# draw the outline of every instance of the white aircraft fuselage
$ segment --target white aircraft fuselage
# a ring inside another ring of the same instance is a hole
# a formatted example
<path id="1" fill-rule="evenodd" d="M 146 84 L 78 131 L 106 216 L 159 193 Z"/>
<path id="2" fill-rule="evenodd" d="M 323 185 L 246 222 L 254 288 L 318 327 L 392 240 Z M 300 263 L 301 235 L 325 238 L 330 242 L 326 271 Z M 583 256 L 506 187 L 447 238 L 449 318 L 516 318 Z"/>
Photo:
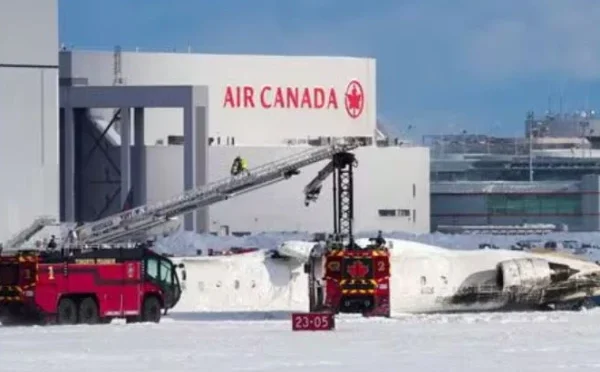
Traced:
<path id="1" fill-rule="evenodd" d="M 390 305 L 392 313 L 417 313 L 535 309 L 554 303 L 576 303 L 592 296 L 600 294 L 600 282 L 595 278 L 600 272 L 600 266 L 592 262 L 555 252 L 546 253 L 503 250 L 452 250 L 410 241 L 388 239 L 387 244 L 391 252 Z M 176 263 L 183 263 L 185 267 L 184 291 L 180 303 L 173 311 L 279 311 L 308 311 L 308 277 L 302 268 L 315 242 L 287 241 L 277 250 L 283 257 L 273 258 L 266 251 L 228 256 L 175 258 Z M 368 239 L 356 241 L 361 246 L 367 246 Z"/>

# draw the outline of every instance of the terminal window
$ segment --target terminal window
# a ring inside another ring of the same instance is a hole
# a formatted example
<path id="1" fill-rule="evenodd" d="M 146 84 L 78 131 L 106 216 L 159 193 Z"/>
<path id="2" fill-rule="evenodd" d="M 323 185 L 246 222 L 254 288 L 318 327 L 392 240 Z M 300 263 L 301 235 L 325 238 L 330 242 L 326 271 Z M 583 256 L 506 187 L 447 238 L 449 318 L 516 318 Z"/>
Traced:
<path id="1" fill-rule="evenodd" d="M 410 217 L 410 210 L 406 209 L 380 209 L 379 208 L 378 213 L 380 217 Z"/>
<path id="2" fill-rule="evenodd" d="M 489 214 L 498 215 L 576 215 L 581 214 L 581 200 L 580 195 L 576 194 L 539 195 L 521 194 L 497 194 L 487 196 L 487 210 Z"/>

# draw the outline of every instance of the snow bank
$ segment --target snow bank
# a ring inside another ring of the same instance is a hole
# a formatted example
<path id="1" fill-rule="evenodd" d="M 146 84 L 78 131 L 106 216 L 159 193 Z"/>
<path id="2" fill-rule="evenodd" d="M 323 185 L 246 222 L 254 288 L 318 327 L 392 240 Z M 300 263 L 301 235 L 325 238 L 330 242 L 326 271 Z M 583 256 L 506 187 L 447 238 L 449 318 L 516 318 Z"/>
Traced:
<path id="1" fill-rule="evenodd" d="M 160 239 L 156 244 L 160 250 L 180 256 L 196 255 L 196 250 L 200 249 L 205 253 L 210 247 L 216 251 L 227 249 L 233 246 L 256 247 L 266 249 L 275 249 L 287 241 L 309 241 L 313 238 L 309 232 L 260 233 L 243 237 L 226 236 L 222 237 L 206 234 L 200 235 L 188 232 L 180 232 L 169 237 Z M 600 233 L 582 233 L 560 232 L 543 235 L 504 236 L 480 234 L 472 235 L 456 235 L 436 233 L 418 235 L 401 232 L 384 233 L 385 239 L 397 239 L 421 243 L 431 246 L 464 250 L 477 250 L 480 243 L 489 243 L 507 249 L 518 241 L 530 239 L 546 241 L 547 240 L 574 240 L 586 243 L 600 243 Z M 592 260 L 600 260 L 600 249 L 589 249 L 584 256 Z M 363 232 L 356 235 L 358 240 L 376 236 L 377 232 Z"/>
<path id="2" fill-rule="evenodd" d="M 209 234 L 199 234 L 182 231 L 165 238 L 158 239 L 156 245 L 158 250 L 179 256 L 195 256 L 197 250 L 201 250 L 205 255 L 209 248 L 217 251 L 221 251 L 233 247 L 255 247 L 265 249 L 275 249 L 284 242 L 293 240 L 304 241 L 310 240 L 311 236 L 307 233 L 261 233 L 244 237 L 226 236 L 216 236 Z"/>

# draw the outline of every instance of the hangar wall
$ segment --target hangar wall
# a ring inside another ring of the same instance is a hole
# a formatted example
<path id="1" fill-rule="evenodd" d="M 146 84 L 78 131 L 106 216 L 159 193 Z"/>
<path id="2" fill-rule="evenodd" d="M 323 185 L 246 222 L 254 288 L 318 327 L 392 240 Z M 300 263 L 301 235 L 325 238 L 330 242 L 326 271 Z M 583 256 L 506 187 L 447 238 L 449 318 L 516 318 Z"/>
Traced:
<path id="1" fill-rule="evenodd" d="M 375 61 L 367 58 L 242 55 L 214 55 L 183 53 L 148 53 L 124 52 L 120 55 L 122 75 L 114 74 L 114 52 L 78 51 L 64 51 L 60 53 L 61 84 L 112 85 L 120 76 L 126 85 L 179 85 L 200 84 L 209 86 L 209 136 L 215 140 L 209 150 L 209 180 L 228 177 L 231 162 L 238 153 L 250 160 L 250 168 L 307 148 L 303 146 L 291 146 L 290 139 L 301 140 L 322 137 L 374 137 L 376 128 Z M 357 230 L 390 230 L 420 233 L 429 232 L 429 152 L 426 147 L 368 147 L 357 150 L 360 165 L 356 171 L 355 226 Z M 330 231 L 332 226 L 331 180 L 327 182 L 318 203 L 305 208 L 302 189 L 325 163 L 307 168 L 291 180 L 214 205 L 209 210 L 211 231 L 249 232 L 293 230 Z M 99 138 L 103 127 L 110 119 L 115 110 L 92 110 L 93 121 L 104 120 L 105 124 L 82 123 L 93 130 L 82 134 L 78 141 L 86 153 L 96 152 L 98 159 L 89 158 L 86 180 L 80 180 L 85 200 L 80 201 L 81 209 L 80 220 L 87 221 L 118 212 L 121 206 L 113 200 L 118 199 L 119 161 L 119 149 L 106 138 Z M 182 192 L 182 145 L 156 145 L 157 140 L 167 141 L 168 135 L 181 135 L 181 109 L 147 109 L 145 113 L 145 133 L 148 203 L 159 202 Z"/>
<path id="2" fill-rule="evenodd" d="M 355 151 L 358 163 L 355 173 L 355 227 L 357 231 L 368 230 L 404 231 L 418 233 L 428 233 L 430 228 L 429 150 L 424 147 L 364 147 Z M 323 190 L 316 204 L 304 207 L 303 188 L 326 163 L 322 162 L 303 169 L 300 174 L 290 179 L 214 205 L 209 208 L 209 224 L 213 232 L 223 231 L 225 227 L 231 232 L 291 231 L 297 230 L 328 231 L 332 229 L 332 206 L 331 177 L 324 183 Z M 147 197 L 148 203 L 162 202 L 183 192 L 183 145 L 147 146 L 145 152 L 147 168 L 146 173 Z M 87 165 L 89 179 L 93 181 L 85 191 L 86 199 L 81 201 L 82 220 L 91 220 L 119 212 L 119 181 L 114 166 L 119 164 L 120 155 L 118 147 L 106 149 L 107 156 L 112 160 L 108 163 L 98 163 L 92 162 Z M 209 182 L 229 177 L 230 164 L 237 154 L 248 159 L 250 168 L 255 167 L 306 149 L 306 147 L 242 146 L 209 146 Z"/>
<path id="3" fill-rule="evenodd" d="M 120 59 L 123 83 L 129 85 L 208 85 L 210 94 L 209 119 L 211 126 L 209 136 L 220 139 L 224 145 L 233 138 L 237 145 L 285 144 L 285 140 L 292 138 L 357 136 L 373 137 L 376 126 L 376 83 L 375 60 L 366 58 L 245 55 L 220 55 L 181 53 L 152 53 L 122 52 Z M 115 80 L 114 65 L 114 53 L 110 51 L 75 51 L 60 52 L 61 78 L 84 81 L 91 85 L 113 85 Z M 157 139 L 167 143 L 167 135 L 182 135 L 181 110 L 151 109 L 146 112 L 145 144 L 155 146 Z M 110 119 L 113 110 L 95 111 L 94 115 L 103 115 L 106 120 Z"/>
<path id="4" fill-rule="evenodd" d="M 354 224 L 356 231 L 377 230 L 429 233 L 429 152 L 427 148 L 417 147 L 365 147 L 355 151 L 359 165 L 355 170 L 355 219 Z M 333 228 L 331 178 L 326 181 L 318 201 L 308 207 L 304 206 L 303 188 L 327 162 L 322 162 L 303 169 L 300 174 L 291 179 L 214 205 L 209 208 L 211 230 L 215 232 L 222 230 L 225 225 L 230 232 L 294 231 L 328 232 Z M 146 153 L 147 165 L 148 202 L 158 202 L 182 192 L 182 146 L 149 146 Z M 238 154 L 248 159 L 250 168 L 302 151 L 306 147 L 237 147 L 215 146 L 209 148 L 209 171 L 211 181 L 228 177 L 232 160 Z"/>
<path id="5" fill-rule="evenodd" d="M 5 240 L 41 215 L 58 217 L 59 207 L 58 105 L 58 0 L 0 0 L 0 95 L 0 162 L 3 181 L 0 188 L 0 240 Z"/>

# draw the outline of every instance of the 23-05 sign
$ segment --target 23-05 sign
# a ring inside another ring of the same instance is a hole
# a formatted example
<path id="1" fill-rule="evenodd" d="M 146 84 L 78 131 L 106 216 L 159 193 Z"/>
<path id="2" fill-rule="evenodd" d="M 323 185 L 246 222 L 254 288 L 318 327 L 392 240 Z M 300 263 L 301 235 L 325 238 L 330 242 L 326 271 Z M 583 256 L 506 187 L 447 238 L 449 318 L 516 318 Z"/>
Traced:
<path id="1" fill-rule="evenodd" d="M 335 327 L 335 319 L 333 313 L 292 313 L 292 331 L 324 331 L 333 330 Z"/>

